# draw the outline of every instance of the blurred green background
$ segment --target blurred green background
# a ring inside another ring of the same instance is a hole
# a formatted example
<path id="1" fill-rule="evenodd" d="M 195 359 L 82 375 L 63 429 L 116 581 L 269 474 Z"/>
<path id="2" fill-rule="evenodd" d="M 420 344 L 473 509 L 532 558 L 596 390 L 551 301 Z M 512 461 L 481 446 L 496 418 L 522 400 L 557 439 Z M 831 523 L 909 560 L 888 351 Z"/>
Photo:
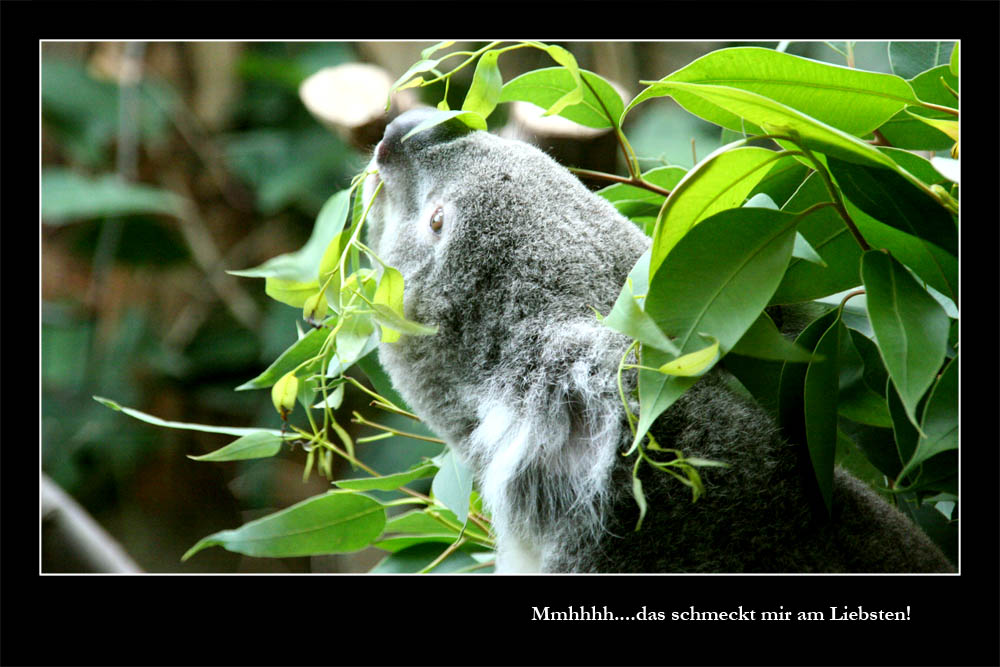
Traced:
<path id="1" fill-rule="evenodd" d="M 255 559 L 212 548 L 183 563 L 179 557 L 204 535 L 238 525 L 326 490 L 328 482 L 315 475 L 302 482 L 303 451 L 284 451 L 275 458 L 222 464 L 189 460 L 229 443 L 232 437 L 154 427 L 102 406 L 91 398 L 95 394 L 168 420 L 232 426 L 280 427 L 267 391 L 233 392 L 233 388 L 256 376 L 295 340 L 299 311 L 266 298 L 262 281 L 230 277 L 225 270 L 247 268 L 303 245 L 322 204 L 365 166 L 371 146 L 351 146 L 309 114 L 298 94 L 301 82 L 320 69 L 350 62 L 376 63 L 394 79 L 418 58 L 426 43 L 43 42 L 41 50 L 41 457 L 42 471 L 84 508 L 145 572 L 251 572 L 364 571 L 377 562 L 380 552 L 321 558 Z M 720 132 L 663 99 L 643 106 L 625 128 L 646 169 L 663 162 L 688 167 L 720 145 Z M 564 43 L 582 66 L 621 83 L 630 97 L 642 90 L 637 81 L 661 78 L 711 50 L 743 43 L 576 43 Z M 392 471 L 437 450 L 408 441 L 404 446 L 375 443 L 359 451 L 362 457 Z M 42 521 L 41 569 L 45 572 L 82 571 L 69 546 Z M 500 58 L 505 79 L 552 63 L 539 51 L 524 48 Z M 885 42 L 864 42 L 853 48 L 857 67 L 888 72 Z M 844 65 L 843 45 L 791 43 L 786 52 Z M 471 71 L 455 79 L 449 94 L 453 108 L 460 106 Z M 355 392 L 344 400 L 342 425 L 353 427 L 347 416 L 367 403 Z M 422 89 L 423 101 L 435 105 L 443 89 Z M 507 111 L 501 107 L 490 124 L 503 125 Z"/>

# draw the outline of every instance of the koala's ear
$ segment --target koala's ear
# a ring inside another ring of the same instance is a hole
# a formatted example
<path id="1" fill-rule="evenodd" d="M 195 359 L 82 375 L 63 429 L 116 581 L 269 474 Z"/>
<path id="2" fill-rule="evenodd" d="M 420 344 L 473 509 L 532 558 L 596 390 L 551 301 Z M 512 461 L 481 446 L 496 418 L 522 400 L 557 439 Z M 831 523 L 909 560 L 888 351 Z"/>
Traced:
<path id="1" fill-rule="evenodd" d="M 531 347 L 536 356 L 528 371 L 518 364 L 519 375 L 491 385 L 479 403 L 479 423 L 469 439 L 470 453 L 481 462 L 483 495 L 496 513 L 504 514 L 507 506 L 526 504 L 536 510 L 554 513 L 592 506 L 594 498 L 605 491 L 607 478 L 625 427 L 617 384 L 617 366 L 627 342 L 624 337 L 594 322 L 582 321 L 551 326 L 543 333 L 543 344 Z"/>

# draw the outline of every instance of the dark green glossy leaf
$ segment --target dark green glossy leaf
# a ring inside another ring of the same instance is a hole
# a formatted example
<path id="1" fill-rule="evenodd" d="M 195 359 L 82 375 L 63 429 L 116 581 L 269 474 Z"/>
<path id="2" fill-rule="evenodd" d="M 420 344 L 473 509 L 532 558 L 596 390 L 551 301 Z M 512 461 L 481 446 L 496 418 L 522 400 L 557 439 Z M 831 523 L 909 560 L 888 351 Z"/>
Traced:
<path id="1" fill-rule="evenodd" d="M 787 362 L 782 369 L 778 390 L 778 410 L 779 422 L 788 441 L 797 445 L 806 446 L 806 434 L 804 418 L 804 384 L 808 366 L 798 363 Z M 838 311 L 834 309 L 812 321 L 795 339 L 795 343 L 804 349 L 813 351 L 822 336 L 838 317 Z"/>
<path id="2" fill-rule="evenodd" d="M 848 334 L 839 316 L 821 337 L 813 351 L 824 359 L 809 363 L 805 373 L 803 400 L 805 433 L 810 458 L 817 483 L 828 512 L 832 512 L 833 471 L 837 440 L 837 410 L 839 387 L 841 337 Z"/>
<path id="3" fill-rule="evenodd" d="M 957 227 L 948 210 L 932 195 L 925 190 L 916 187 L 893 171 L 849 163 L 830 156 L 828 160 L 830 170 L 845 194 L 856 206 L 881 222 L 934 244 L 957 257 L 958 251 L 958 234 Z"/>
<path id="4" fill-rule="evenodd" d="M 949 319 L 941 305 L 922 288 L 899 262 L 883 252 L 874 250 L 866 252 L 862 260 L 862 275 L 867 295 L 869 318 L 886 368 L 911 421 L 917 425 L 916 410 L 917 404 L 930 386 L 944 361 L 949 329 Z"/>
<path id="5" fill-rule="evenodd" d="M 788 304 L 810 301 L 855 287 L 859 284 L 859 264 L 862 251 L 841 218 L 831 206 L 814 211 L 802 219 L 798 227 L 798 231 L 825 263 L 826 267 L 794 256 L 783 278 L 771 300 L 771 304 Z M 818 174 L 811 174 L 782 209 L 787 212 L 801 212 L 815 204 L 829 200 L 829 196 Z"/>
<path id="6" fill-rule="evenodd" d="M 381 561 L 369 572 L 379 574 L 418 573 L 439 557 L 447 546 L 442 544 L 430 542 L 424 542 L 391 554 Z M 456 550 L 431 572 L 437 574 L 450 573 L 465 570 L 485 573 L 492 572 L 491 568 L 472 569 L 478 562 L 467 553 L 461 550 Z"/>
<path id="7" fill-rule="evenodd" d="M 942 452 L 958 448 L 958 357 L 950 361 L 935 384 L 924 410 L 921 426 L 924 435 L 918 439 L 914 453 L 903 469 L 901 476 L 911 473 L 925 461 Z"/>
<path id="8" fill-rule="evenodd" d="M 782 335 L 769 316 L 762 312 L 758 318 L 732 348 L 731 353 L 757 358 L 770 360 L 807 362 L 812 359 L 812 353 L 799 346 Z"/>

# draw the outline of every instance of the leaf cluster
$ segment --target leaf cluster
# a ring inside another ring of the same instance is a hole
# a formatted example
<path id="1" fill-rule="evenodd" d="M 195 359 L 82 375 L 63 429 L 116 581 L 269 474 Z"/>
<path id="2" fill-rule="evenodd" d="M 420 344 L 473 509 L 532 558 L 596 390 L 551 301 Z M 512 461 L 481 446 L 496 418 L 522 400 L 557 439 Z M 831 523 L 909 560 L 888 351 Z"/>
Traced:
<path id="1" fill-rule="evenodd" d="M 718 365 L 728 369 L 741 389 L 774 413 L 788 441 L 806 449 L 817 491 L 830 510 L 834 465 L 845 465 L 930 529 L 957 517 L 958 384 L 958 50 L 935 43 L 889 45 L 894 74 L 861 71 L 760 48 L 738 47 L 713 52 L 647 86 L 628 102 L 601 76 L 581 69 L 562 47 L 530 42 L 445 53 L 448 41 L 430 48 L 395 84 L 396 89 L 449 81 L 453 73 L 476 63 L 469 92 L 458 111 L 442 105 L 413 133 L 455 117 L 479 130 L 498 103 L 525 100 L 587 127 L 606 129 L 616 135 L 629 176 L 604 175 L 611 185 L 598 192 L 651 236 L 651 250 L 637 262 L 610 313 L 596 315 L 605 325 L 633 339 L 620 371 L 637 373 L 636 395 L 621 397 L 632 424 L 635 467 L 650 465 L 691 487 L 694 501 L 704 492 L 697 469 L 719 463 L 695 459 L 653 441 L 648 429 L 701 375 Z M 356 458 L 352 441 L 336 416 L 346 382 L 357 384 L 386 412 L 417 420 L 388 385 L 374 352 L 376 341 L 393 342 L 400 334 L 433 335 L 434 330 L 403 316 L 403 277 L 358 240 L 368 207 L 358 188 L 366 174 L 327 201 L 304 248 L 235 275 L 264 278 L 268 296 L 299 309 L 310 328 L 260 375 L 239 390 L 270 388 L 284 425 L 281 431 L 255 430 L 201 460 L 274 456 L 284 442 L 300 442 L 307 452 L 306 467 L 330 476 L 333 454 L 344 458 L 371 476 L 334 482 L 337 489 L 274 514 L 200 540 L 185 557 L 211 545 L 259 556 L 340 553 L 372 544 L 390 553 L 374 571 L 488 571 L 492 537 L 470 475 L 449 452 L 407 470 L 381 475 Z M 630 112 L 649 100 L 669 96 L 690 113 L 718 126 L 731 141 L 687 170 L 671 165 L 643 173 L 623 129 Z M 503 81 L 497 62 L 502 54 L 516 48 L 541 48 L 558 64 Z M 393 435 L 433 439 L 419 424 L 409 433 L 355 416 L 355 421 Z M 297 403 L 303 406 L 311 428 L 290 427 L 285 420 Z M 373 380 L 374 393 L 344 373 L 356 363 Z M 384 502 L 371 491 L 401 489 L 403 498 Z M 806 320 L 792 333 L 778 326 L 802 312 Z M 633 491 L 643 516 L 648 508 L 636 473 Z M 405 485 L 433 477 L 429 496 Z M 387 508 L 415 503 L 417 510 L 391 517 Z M 949 157 L 927 159 L 927 152 L 951 148 Z M 924 503 L 946 511 L 921 511 Z M 449 72 L 441 64 L 460 59 Z"/>

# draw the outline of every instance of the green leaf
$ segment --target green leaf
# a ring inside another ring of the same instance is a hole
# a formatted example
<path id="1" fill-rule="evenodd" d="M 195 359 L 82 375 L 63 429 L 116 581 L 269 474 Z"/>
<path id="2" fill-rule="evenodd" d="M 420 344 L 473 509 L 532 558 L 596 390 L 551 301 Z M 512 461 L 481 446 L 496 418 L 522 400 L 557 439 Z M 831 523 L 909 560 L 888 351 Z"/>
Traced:
<path id="1" fill-rule="evenodd" d="M 877 128 L 908 104 L 917 102 L 908 83 L 896 76 L 859 70 L 815 61 L 767 49 L 752 47 L 738 47 L 713 51 L 650 86 L 630 103 L 626 112 L 638 103 L 653 96 L 669 94 L 682 106 L 695 115 L 732 130 L 756 133 L 753 128 L 748 128 L 741 118 L 761 127 L 761 121 L 775 123 L 767 118 L 750 117 L 710 96 L 704 96 L 693 90 L 697 86 L 737 89 L 767 98 L 848 134 L 863 136 Z M 688 84 L 687 88 L 671 87 L 676 83 Z"/>
<path id="2" fill-rule="evenodd" d="M 155 425 L 169 428 L 241 436 L 263 433 L 280 436 L 281 432 L 277 430 L 270 430 L 258 428 L 222 427 L 172 421 L 164 420 L 130 408 L 124 407 L 112 400 L 97 396 L 93 396 L 94 400 L 111 409 L 122 412 L 139 420 Z"/>
<path id="3" fill-rule="evenodd" d="M 930 386 L 944 361 L 949 329 L 949 319 L 941 305 L 918 284 L 901 264 L 889 255 L 876 249 L 865 253 L 862 259 L 862 276 L 866 292 L 869 317 L 883 361 L 911 422 L 917 426 L 916 407 L 922 396 Z"/>
<path id="4" fill-rule="evenodd" d="M 672 376 L 691 377 L 700 375 L 718 358 L 719 344 L 717 340 L 713 343 L 699 350 L 681 356 L 658 367 L 658 372 Z M 712 339 L 711 335 L 706 337 Z"/>
<path id="5" fill-rule="evenodd" d="M 651 274 L 656 271 L 670 251 L 683 236 L 700 221 L 722 210 L 739 207 L 749 193 L 766 174 L 768 169 L 783 156 L 773 151 L 756 147 L 744 147 L 734 148 L 732 144 L 717 149 L 686 174 L 667 199 L 654 231 L 651 263 Z"/>
<path id="6" fill-rule="evenodd" d="M 531 71 L 521 75 L 504 84 L 499 102 L 522 101 L 529 102 L 547 110 L 567 94 L 571 93 L 578 85 L 571 72 L 561 66 Z M 580 70 L 580 75 L 596 91 L 597 95 L 585 86 L 581 102 L 564 108 L 557 114 L 584 126 L 597 129 L 616 127 L 624 108 L 624 102 L 612 85 L 598 75 L 585 70 Z"/>
<path id="7" fill-rule="evenodd" d="M 717 214 L 699 224 L 680 240 L 651 280 L 645 310 L 664 333 L 674 338 L 682 353 L 689 353 L 701 346 L 698 334 L 704 333 L 717 339 L 723 355 L 731 349 L 756 320 L 777 286 L 791 256 L 797 216 L 767 209 L 730 209 Z M 639 370 L 640 417 L 633 446 L 640 441 L 658 416 L 665 410 L 694 382 L 696 378 L 668 377 L 653 371 Z M 670 356 L 652 349 L 643 349 L 642 365 L 657 367 L 672 360 Z"/>
<path id="8" fill-rule="evenodd" d="M 374 326 L 370 316 L 358 314 L 354 312 L 349 312 L 344 315 L 343 322 L 336 336 L 336 355 L 342 367 L 346 368 L 352 365 L 361 357 L 370 352 L 369 343 L 374 333 Z"/>
<path id="9" fill-rule="evenodd" d="M 906 79 L 912 78 L 924 71 L 949 62 L 955 42 L 913 42 L 909 41 L 899 42 L 889 42 L 888 49 L 889 61 L 893 73 Z"/>
<path id="10" fill-rule="evenodd" d="M 186 560 L 199 551 L 210 546 L 221 546 L 227 550 L 255 557 L 288 557 L 346 553 L 359 550 L 371 544 L 382 532 L 386 521 L 385 508 L 373 499 L 362 495 L 331 492 L 301 502 L 286 509 L 245 524 L 238 529 L 221 531 L 203 538 L 184 554 L 181 560 Z"/>
<path id="11" fill-rule="evenodd" d="M 957 302 L 958 293 L 958 258 L 934 244 L 878 221 L 857 207 L 850 199 L 845 199 L 845 205 L 848 213 L 863 236 L 873 248 L 888 248 L 899 261 L 911 269 L 930 286 Z M 860 258 L 860 250 L 856 253 Z"/>
<path id="12" fill-rule="evenodd" d="M 958 357 L 949 362 L 935 384 L 924 410 L 921 426 L 924 435 L 919 437 L 914 453 L 901 472 L 900 477 L 910 474 L 925 461 L 935 455 L 945 451 L 958 449 Z"/>
<path id="13" fill-rule="evenodd" d="M 316 293 L 319 288 L 318 282 L 314 280 L 307 282 L 300 282 L 274 277 L 266 277 L 265 282 L 265 293 L 277 301 L 296 308 L 303 308 L 309 297 Z"/>
<path id="14" fill-rule="evenodd" d="M 127 182 L 111 174 L 93 179 L 63 168 L 47 168 L 42 171 L 41 192 L 41 218 L 47 224 L 61 224 L 74 221 L 113 216 L 144 214 L 166 215 L 180 217 L 186 201 L 171 191 L 137 183 Z"/>
<path id="15" fill-rule="evenodd" d="M 956 42 L 950 59 L 949 67 L 950 71 L 956 78 L 959 74 L 959 50 L 960 44 Z"/>
<path id="16" fill-rule="evenodd" d="M 554 115 L 559 114 L 567 107 L 580 103 L 583 99 L 585 88 L 582 82 L 580 69 L 573 55 L 564 48 L 554 45 L 549 45 L 539 42 L 526 42 L 544 51 L 555 61 L 569 72 L 572 78 L 576 82 L 576 86 L 550 105 L 544 115 Z"/>
<path id="17" fill-rule="evenodd" d="M 288 372 L 298 367 L 305 361 L 314 357 L 318 354 L 330 332 L 327 328 L 311 330 L 283 352 L 267 369 L 255 378 L 235 388 L 238 391 L 270 387 Z M 300 375 L 304 375 L 307 371 L 304 368 Z"/>
<path id="18" fill-rule="evenodd" d="M 649 315 L 644 312 L 639 304 L 638 299 L 644 299 L 648 290 L 649 260 L 650 254 L 647 250 L 640 258 L 630 273 L 610 313 L 605 317 L 598 316 L 599 321 L 605 326 L 628 336 L 645 345 L 680 356 L 680 351 L 659 328 Z M 640 293 L 636 294 L 636 281 L 639 285 Z"/>
<path id="19" fill-rule="evenodd" d="M 885 169 L 875 169 L 860 165 L 848 163 L 832 157 L 828 160 L 830 169 L 844 193 L 854 204 L 877 220 L 907 233 L 935 244 L 957 257 L 958 251 L 958 232 L 951 215 L 932 194 L 914 186 L 896 173 Z"/>
<path id="20" fill-rule="evenodd" d="M 433 464 L 425 463 L 411 470 L 379 477 L 362 478 L 339 480 L 334 483 L 340 488 L 363 491 L 368 490 L 379 490 L 388 491 L 397 489 L 415 480 L 431 476 L 437 472 L 438 468 Z"/>
<path id="21" fill-rule="evenodd" d="M 703 99 L 736 115 L 772 134 L 796 135 L 810 148 L 829 155 L 835 155 L 849 161 L 901 170 L 895 163 L 872 146 L 851 135 L 768 98 L 748 91 L 723 86 L 694 84 L 671 81 L 655 84 L 664 93 L 676 98 L 678 94 L 692 96 Z"/>
<path id="22" fill-rule="evenodd" d="M 480 56 L 468 91 L 462 106 L 462 110 L 475 112 L 484 118 L 488 117 L 492 112 L 500 99 L 503 82 L 497 63 L 498 58 L 502 51 L 498 50 L 490 50 Z"/>
<path id="23" fill-rule="evenodd" d="M 230 461 L 272 457 L 280 451 L 284 440 L 281 436 L 262 431 L 244 436 L 226 446 L 201 456 L 187 456 L 193 460 L 202 461 Z"/>
<path id="24" fill-rule="evenodd" d="M 432 490 L 434 497 L 455 514 L 459 523 L 464 524 L 468 518 L 470 497 L 472 489 L 473 477 L 471 472 L 449 449 L 433 460 L 439 469 L 432 482 Z"/>
<path id="25" fill-rule="evenodd" d="M 791 443 L 797 445 L 806 445 L 806 438 L 804 396 L 805 379 L 809 367 L 802 364 L 786 362 L 781 371 L 778 390 L 778 412 L 779 422 L 786 438 Z M 815 350 L 817 343 L 839 316 L 838 309 L 833 309 L 817 318 L 806 327 L 795 340 L 796 344 L 811 352 Z"/>
<path id="26" fill-rule="evenodd" d="M 810 301 L 846 290 L 858 285 L 861 250 L 840 217 L 831 206 L 813 212 L 803 218 L 798 227 L 798 232 L 824 261 L 824 266 L 793 256 L 785 275 L 771 300 L 771 304 L 787 304 Z M 815 173 L 811 174 L 782 209 L 786 212 L 800 212 L 819 202 L 829 201 L 829 196 L 820 177 Z"/>
<path id="27" fill-rule="evenodd" d="M 442 554 L 446 546 L 438 543 L 425 542 L 411 546 L 398 552 L 391 554 L 377 564 L 370 572 L 376 574 L 389 574 L 416 573 L 421 571 Z M 430 573 L 435 574 L 442 574 L 460 571 L 477 565 L 477 561 L 468 554 L 461 550 L 456 550 L 451 554 Z M 475 572 L 489 572 L 489 569 L 484 568 Z"/>
<path id="28" fill-rule="evenodd" d="M 886 428 L 891 427 L 892 423 L 883 393 L 885 374 L 876 346 L 864 336 L 856 331 L 849 331 L 849 335 L 841 335 L 839 397 L 837 409 L 838 414 L 857 423 Z M 875 391 L 869 383 L 879 377 L 877 371 L 881 371 L 881 383 Z M 859 343 L 865 351 L 865 357 L 858 348 Z M 869 370 L 871 364 L 877 364 L 878 368 Z"/>
<path id="29" fill-rule="evenodd" d="M 809 362 L 813 357 L 812 353 L 791 341 L 781 334 L 769 316 L 765 313 L 761 313 L 757 319 L 733 347 L 729 352 L 755 358 L 782 361 Z"/>
<path id="30" fill-rule="evenodd" d="M 342 190 L 331 196 L 320 210 L 309 239 L 300 250 L 274 257 L 255 268 L 228 272 L 233 275 L 245 277 L 258 277 L 280 279 L 273 289 L 285 295 L 285 289 L 290 290 L 293 283 L 314 284 L 313 293 L 319 288 L 316 282 L 317 269 L 326 249 L 345 224 L 350 200 L 350 190 Z M 302 307 L 303 303 L 291 303 L 275 296 L 276 299 L 297 307 Z"/>
<path id="31" fill-rule="evenodd" d="M 453 119 L 457 119 L 465 124 L 473 130 L 487 130 L 487 124 L 484 117 L 475 111 L 459 110 L 443 110 L 439 109 L 428 115 L 426 119 L 420 123 L 402 137 L 401 141 L 405 141 L 410 137 L 432 127 L 439 125 Z"/>
<path id="32" fill-rule="evenodd" d="M 837 438 L 837 408 L 839 389 L 839 354 L 842 337 L 848 332 L 838 316 L 816 344 L 815 353 L 823 357 L 823 361 L 814 361 L 808 364 L 805 374 L 803 400 L 805 433 L 810 458 L 818 485 L 828 513 L 832 512 L 833 473 Z"/>
<path id="33" fill-rule="evenodd" d="M 374 304 L 374 315 L 376 320 L 382 328 L 383 335 L 382 342 L 397 342 L 400 333 L 418 336 L 433 335 L 437 333 L 438 325 L 425 325 L 402 317 L 398 312 L 383 304 Z"/>

